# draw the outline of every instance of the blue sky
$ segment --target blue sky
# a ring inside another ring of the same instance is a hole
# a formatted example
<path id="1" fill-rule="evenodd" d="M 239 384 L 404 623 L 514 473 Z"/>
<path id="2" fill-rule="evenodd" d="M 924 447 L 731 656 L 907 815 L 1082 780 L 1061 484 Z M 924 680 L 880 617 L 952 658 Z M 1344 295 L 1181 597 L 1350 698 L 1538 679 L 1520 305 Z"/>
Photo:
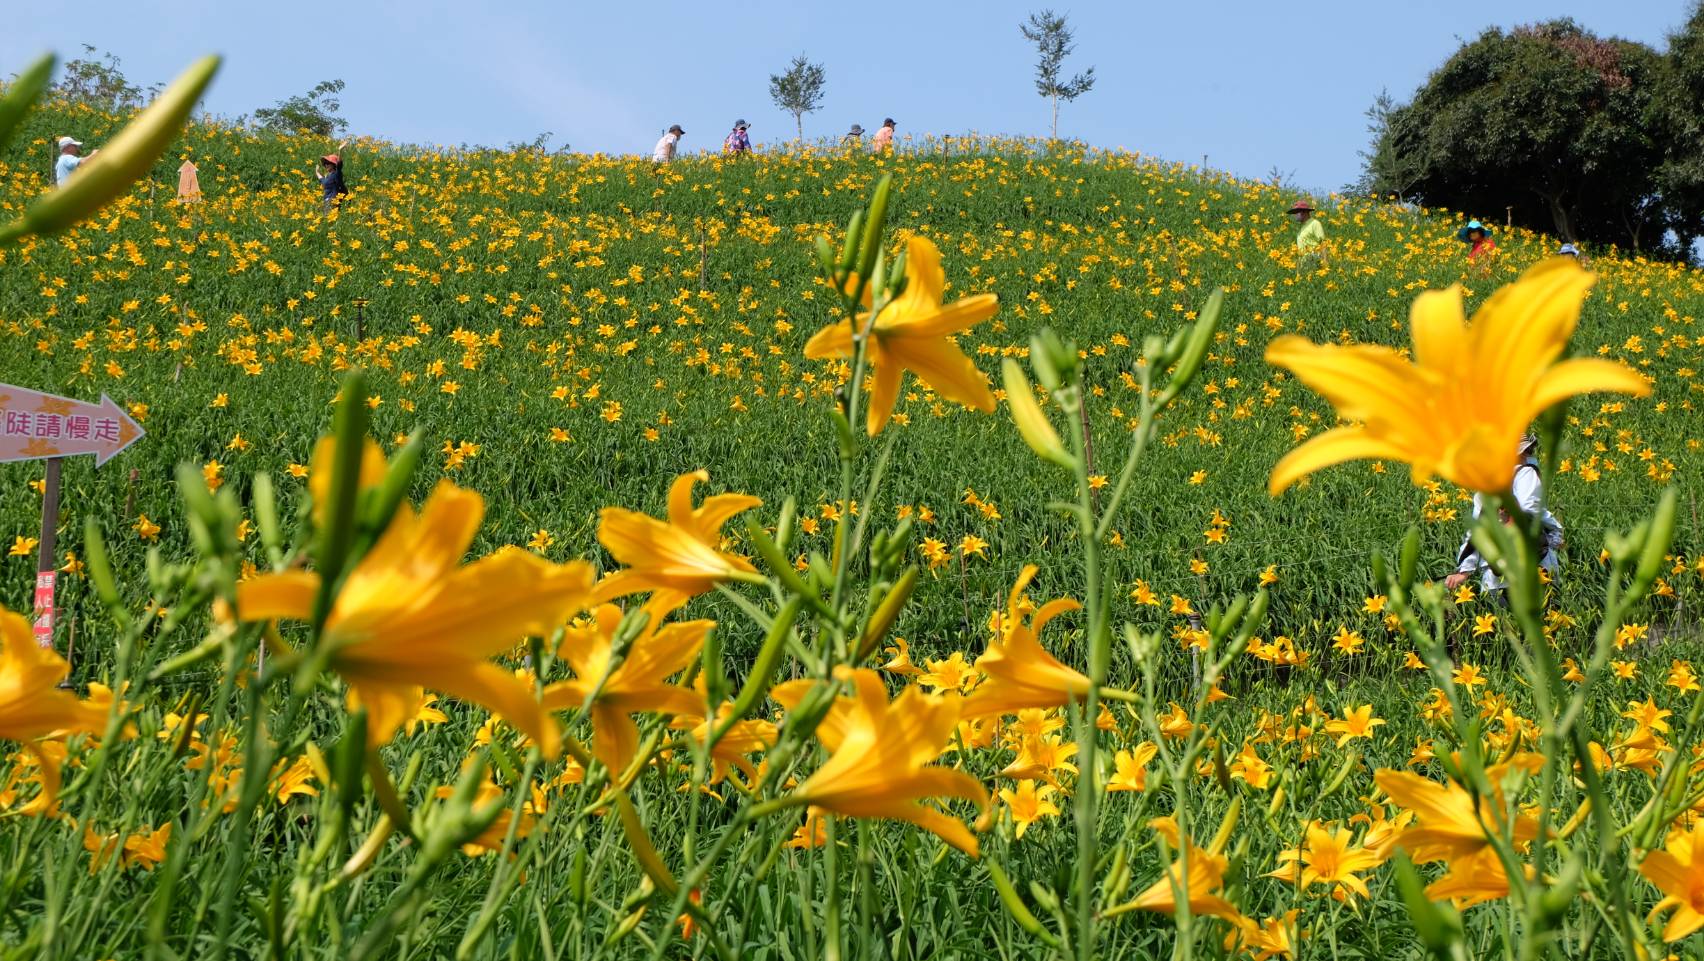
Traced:
<path id="1" fill-rule="evenodd" d="M 70 3 L 34 3 L 0 35 L 0 74 L 10 75 L 44 49 L 75 55 L 84 42 L 118 54 L 133 82 L 164 81 L 201 53 L 222 52 L 228 60 L 206 103 L 227 116 L 248 112 L 332 77 L 347 81 L 343 111 L 353 131 L 407 142 L 504 144 L 551 131 L 578 150 L 646 152 L 669 123 L 685 126 L 687 149 L 716 148 L 736 117 L 748 119 L 757 142 L 790 138 L 793 121 L 768 101 L 767 77 L 801 51 L 827 67 L 826 105 L 804 121 L 807 137 L 838 135 L 855 121 L 870 129 L 892 115 L 903 133 L 1046 133 L 1049 109 L 1033 88 L 1033 51 L 1017 31 L 1034 0 L 951 4 L 870 0 L 863 2 L 556 2 L 516 0 L 500 5 L 433 0 L 275 4 L 197 0 L 86 0 Z M 1061 110 L 1060 134 L 1114 147 L 1261 176 L 1277 168 L 1309 188 L 1336 188 L 1354 177 L 1365 138 L 1363 111 L 1383 87 L 1403 99 L 1460 43 L 1486 27 L 1570 15 L 1592 30 L 1658 45 L 1685 18 L 1691 0 L 1509 0 L 1096 3 L 1057 2 L 1078 30 L 1078 48 L 1067 68 L 1096 67 L 1096 89 Z"/>

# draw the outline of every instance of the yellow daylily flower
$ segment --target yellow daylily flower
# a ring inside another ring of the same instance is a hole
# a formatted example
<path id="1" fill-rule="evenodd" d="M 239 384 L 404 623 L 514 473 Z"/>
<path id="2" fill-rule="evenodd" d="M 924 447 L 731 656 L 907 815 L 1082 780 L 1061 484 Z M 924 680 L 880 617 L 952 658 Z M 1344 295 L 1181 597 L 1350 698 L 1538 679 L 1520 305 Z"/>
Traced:
<path id="1" fill-rule="evenodd" d="M 1269 363 L 1289 369 L 1332 403 L 1340 416 L 1355 423 L 1327 431 L 1286 455 L 1273 469 L 1268 486 L 1274 496 L 1312 472 L 1346 461 L 1367 458 L 1408 462 L 1416 484 L 1438 475 L 1468 489 L 1497 494 L 1507 490 L 1516 465 L 1518 441 L 1535 417 L 1557 403 L 1579 394 L 1605 391 L 1644 396 L 1651 391 L 1643 376 L 1617 362 L 1592 357 L 1557 362 L 1574 331 L 1582 301 L 1596 277 L 1563 257 L 1531 267 L 1517 282 L 1500 289 L 1466 322 L 1460 285 L 1417 296 L 1411 311 L 1414 363 L 1391 348 L 1373 345 L 1317 345 L 1292 334 L 1274 340 L 1265 354 Z"/>
<path id="2" fill-rule="evenodd" d="M 990 800 L 981 782 L 963 771 L 928 765 L 947 748 L 959 721 L 960 698 L 955 694 L 931 695 L 911 686 L 890 702 L 880 675 L 874 670 L 840 668 L 836 677 L 852 682 L 855 697 L 838 697 L 815 731 L 818 738 L 832 756 L 793 793 L 790 800 L 843 816 L 905 820 L 934 833 L 950 844 L 974 857 L 978 851 L 977 840 L 960 820 L 919 802 L 926 797 L 968 798 L 985 811 Z M 793 710 L 816 681 L 802 680 L 783 683 L 772 690 L 771 695 L 786 708 Z"/>
<path id="3" fill-rule="evenodd" d="M 694 659 L 715 621 L 705 620 L 662 624 L 668 608 L 655 601 L 646 606 L 647 622 L 613 670 L 615 637 L 624 615 L 616 605 L 600 605 L 589 624 L 567 628 L 558 654 L 568 661 L 576 677 L 546 686 L 541 701 L 548 711 L 587 706 L 593 729 L 592 752 L 617 778 L 628 769 L 639 749 L 639 730 L 630 715 L 641 712 L 703 716 L 706 706 L 703 693 L 668 683 L 665 679 L 682 671 Z"/>
<path id="4" fill-rule="evenodd" d="M 50 649 L 37 645 L 30 623 L 22 616 L 0 606 L 0 739 L 16 741 L 37 760 L 41 774 L 42 792 L 23 809 L 23 813 L 42 813 L 52 810 L 60 782 L 60 764 L 37 745 L 38 740 L 70 734 L 99 732 L 104 729 L 111 699 L 108 689 L 92 687 L 89 700 L 81 700 L 56 686 L 69 672 L 69 664 Z"/>
<path id="5" fill-rule="evenodd" d="M 721 528 L 731 517 L 762 504 L 759 498 L 742 494 L 711 495 L 695 508 L 690 494 L 695 483 L 709 480 L 708 472 L 700 470 L 679 475 L 672 483 L 668 497 L 668 517 L 666 521 L 620 507 L 605 507 L 601 513 L 597 539 L 625 569 L 607 575 L 597 586 L 597 600 L 601 602 L 627 594 L 666 591 L 693 597 L 711 590 L 721 581 L 760 579 L 749 562 L 721 550 Z"/>
<path id="6" fill-rule="evenodd" d="M 348 682 L 350 709 L 367 708 L 369 741 L 382 745 L 415 713 L 422 687 L 481 704 L 523 731 L 552 756 L 559 746 L 559 732 L 524 682 L 487 659 L 510 649 L 522 637 L 548 635 L 590 599 L 593 573 L 583 561 L 557 565 L 510 546 L 465 566 L 460 564 L 483 518 L 484 502 L 480 495 L 442 480 L 418 514 L 407 504 L 401 505 L 384 534 L 349 574 L 326 620 L 321 640 L 332 652 L 327 666 Z M 321 577 L 309 571 L 288 571 L 260 575 L 238 584 L 238 613 L 244 621 L 310 618 Z"/>
<path id="7" fill-rule="evenodd" d="M 1080 609 L 1080 603 L 1072 599 L 1055 599 L 1036 610 L 1026 625 L 1020 605 L 1024 590 L 1039 569 L 1034 564 L 1025 566 L 1009 594 L 1007 616 L 1002 619 L 1002 640 L 990 643 L 987 650 L 975 663 L 987 678 L 964 703 L 962 714 L 967 718 L 1012 713 L 1022 709 L 1062 706 L 1074 698 L 1080 700 L 1087 697 L 1089 678 L 1060 662 L 1040 646 L 1037 636 L 1050 620 L 1064 612 Z"/>
<path id="8" fill-rule="evenodd" d="M 972 295 L 945 306 L 942 302 L 945 280 L 940 253 L 933 241 L 915 235 L 907 239 L 906 285 L 902 294 L 887 305 L 876 318 L 867 352 L 874 379 L 866 424 L 867 433 L 873 437 L 885 426 L 897 401 L 903 370 L 909 369 L 940 396 L 990 413 L 995 409 L 995 399 L 980 369 L 950 338 L 991 317 L 997 310 L 997 296 L 991 293 Z M 844 320 L 818 331 L 806 344 L 805 355 L 812 359 L 854 357 L 852 320 Z"/>
<path id="9" fill-rule="evenodd" d="M 1637 869 L 1666 895 L 1649 914 L 1651 918 L 1671 908 L 1675 911 L 1668 919 L 1662 934 L 1664 940 L 1670 942 L 1682 939 L 1704 927 L 1704 879 L 1704 821 L 1696 821 L 1690 830 L 1669 835 L 1664 850 L 1649 852 Z"/>

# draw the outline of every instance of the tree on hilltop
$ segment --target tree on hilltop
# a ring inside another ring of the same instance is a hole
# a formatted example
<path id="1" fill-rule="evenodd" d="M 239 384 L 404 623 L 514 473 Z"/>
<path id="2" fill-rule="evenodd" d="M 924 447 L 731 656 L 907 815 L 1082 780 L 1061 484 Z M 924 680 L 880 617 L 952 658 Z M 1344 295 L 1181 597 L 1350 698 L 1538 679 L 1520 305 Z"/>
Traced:
<path id="1" fill-rule="evenodd" d="M 344 81 L 338 79 L 320 82 L 304 95 L 296 95 L 280 101 L 275 106 L 256 109 L 254 116 L 258 126 L 263 129 L 287 133 L 307 132 L 327 139 L 348 128 L 348 121 L 337 115 L 342 105 L 338 96 L 345 87 Z"/>
<path id="2" fill-rule="evenodd" d="M 1661 243 L 1666 227 L 1655 172 L 1665 156 L 1666 136 L 1659 95 L 1666 69 L 1662 57 L 1646 45 L 1615 38 L 1600 38 L 1565 18 L 1506 31 L 1494 27 L 1463 46 L 1435 71 L 1404 107 L 1376 104 L 1371 115 L 1381 132 L 1366 158 L 1365 182 L 1372 192 L 1408 194 L 1420 202 L 1490 217 L 1505 211 L 1521 225 L 1554 232 L 1565 239 L 1615 242 L 1639 251 Z"/>
<path id="3" fill-rule="evenodd" d="M 804 114 L 818 110 L 822 105 L 826 77 L 823 66 L 819 63 L 812 63 L 802 54 L 793 59 L 785 72 L 770 76 L 770 94 L 776 106 L 794 117 L 799 138 L 803 140 L 802 119 Z"/>
<path id="4" fill-rule="evenodd" d="M 103 53 L 91 45 L 83 44 L 84 56 L 66 61 L 59 79 L 53 86 L 53 91 L 65 99 L 114 112 L 141 108 L 145 101 L 145 94 L 157 93 L 157 87 L 146 91 L 129 81 L 121 70 L 121 61 L 113 53 Z"/>
<path id="5" fill-rule="evenodd" d="M 1048 9 L 1030 15 L 1027 24 L 1020 24 L 1020 30 L 1025 38 L 1035 44 L 1038 55 L 1036 70 L 1036 87 L 1041 96 L 1051 101 L 1052 115 L 1052 139 L 1058 140 L 1058 123 L 1059 101 L 1069 102 L 1092 89 L 1095 79 L 1093 66 L 1066 81 L 1061 79 L 1064 59 L 1074 50 L 1074 32 L 1068 25 L 1066 15 L 1059 15 Z"/>

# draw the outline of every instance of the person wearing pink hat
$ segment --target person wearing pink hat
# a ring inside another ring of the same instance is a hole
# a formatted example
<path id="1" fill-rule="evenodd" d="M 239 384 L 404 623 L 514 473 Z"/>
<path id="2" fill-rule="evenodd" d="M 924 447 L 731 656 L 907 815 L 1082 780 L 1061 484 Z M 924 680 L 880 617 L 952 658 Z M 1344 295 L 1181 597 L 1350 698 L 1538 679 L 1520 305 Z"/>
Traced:
<path id="1" fill-rule="evenodd" d="M 1295 250 L 1306 266 L 1313 266 L 1326 255 L 1326 226 L 1319 222 L 1319 216 L 1314 216 L 1314 205 L 1303 201 L 1295 201 L 1290 207 L 1290 219 L 1303 226 L 1295 234 Z"/>
<path id="2" fill-rule="evenodd" d="M 344 179 L 341 155 L 335 151 L 319 158 L 316 171 L 323 190 L 322 207 L 328 213 L 341 204 L 343 196 L 348 193 Z"/>
<path id="3" fill-rule="evenodd" d="M 1320 249 L 1326 238 L 1323 226 L 1315 215 L 1315 208 L 1305 200 L 1299 200 L 1289 209 L 1288 214 L 1300 227 L 1295 243 L 1296 250 L 1300 255 L 1317 256 L 1323 253 Z"/>

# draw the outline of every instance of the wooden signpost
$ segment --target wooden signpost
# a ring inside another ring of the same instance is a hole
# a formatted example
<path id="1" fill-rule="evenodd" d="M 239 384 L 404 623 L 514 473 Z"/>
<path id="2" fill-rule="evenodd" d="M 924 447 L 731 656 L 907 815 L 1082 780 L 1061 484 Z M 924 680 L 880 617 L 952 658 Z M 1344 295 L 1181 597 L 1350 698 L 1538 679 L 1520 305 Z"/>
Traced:
<path id="1" fill-rule="evenodd" d="M 0 383 L 0 462 L 37 459 L 46 459 L 46 467 L 34 602 L 34 635 L 39 646 L 52 647 L 57 575 L 56 532 L 59 507 L 62 458 L 93 453 L 98 468 L 144 435 L 142 427 L 104 393 L 97 405 Z"/>

